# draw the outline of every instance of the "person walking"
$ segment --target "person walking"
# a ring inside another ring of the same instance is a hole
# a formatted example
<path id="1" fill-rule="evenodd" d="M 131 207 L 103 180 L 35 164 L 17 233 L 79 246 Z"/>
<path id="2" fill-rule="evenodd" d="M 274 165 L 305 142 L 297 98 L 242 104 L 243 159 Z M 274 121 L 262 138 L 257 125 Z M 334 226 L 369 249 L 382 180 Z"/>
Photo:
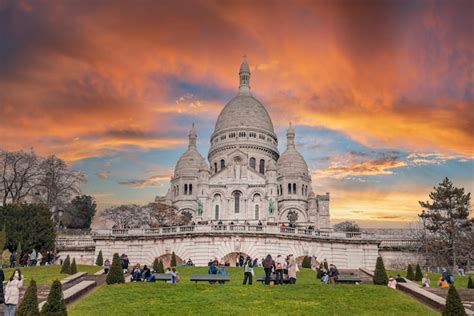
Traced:
<path id="1" fill-rule="evenodd" d="M 252 285 L 253 279 L 253 263 L 251 258 L 249 257 L 251 256 L 247 256 L 247 258 L 244 265 L 245 265 L 244 270 L 244 276 L 243 285 L 245 285 L 247 284 L 247 280 L 249 285 Z"/>
<path id="2" fill-rule="evenodd" d="M 283 273 L 285 266 L 285 259 L 280 255 L 278 255 L 275 261 L 275 268 L 276 280 L 276 284 L 283 284 Z"/>
<path id="3" fill-rule="evenodd" d="M 30 265 L 31 266 L 36 266 L 37 260 L 37 254 L 35 249 L 33 249 L 29 257 Z"/>
<path id="4" fill-rule="evenodd" d="M 291 254 L 289 255 L 288 264 L 288 275 L 290 284 L 295 284 L 296 282 L 296 273 L 298 268 L 297 263 L 293 255 Z"/>
<path id="5" fill-rule="evenodd" d="M 269 285 L 270 284 L 271 276 L 272 271 L 275 266 L 275 264 L 270 254 L 268 254 L 264 260 L 263 263 L 263 265 L 265 273 L 265 285 Z"/>
<path id="6" fill-rule="evenodd" d="M 20 293 L 20 289 L 23 285 L 23 281 L 20 270 L 16 269 L 10 279 L 6 286 L 5 291 L 5 307 L 4 312 L 5 316 L 14 316 L 16 307 L 18 305 Z"/>
<path id="7" fill-rule="evenodd" d="M 10 256 L 10 268 L 14 268 L 16 263 L 16 251 L 13 251 Z"/>

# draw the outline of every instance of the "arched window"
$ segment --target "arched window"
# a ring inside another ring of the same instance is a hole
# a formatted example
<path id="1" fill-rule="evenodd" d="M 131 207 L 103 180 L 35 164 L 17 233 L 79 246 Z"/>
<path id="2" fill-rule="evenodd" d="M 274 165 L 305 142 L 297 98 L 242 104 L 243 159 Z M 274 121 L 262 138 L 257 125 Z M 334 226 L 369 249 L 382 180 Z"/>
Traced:
<path id="1" fill-rule="evenodd" d="M 280 188 L 280 195 L 283 195 L 283 191 L 281 183 L 279 186 Z"/>
<path id="2" fill-rule="evenodd" d="M 179 195 L 179 186 L 180 185 L 176 186 L 177 191 L 177 195 Z"/>
<path id="3" fill-rule="evenodd" d="M 217 168 L 217 163 L 214 163 L 214 169 L 217 174 L 218 169 Z"/>
<path id="4" fill-rule="evenodd" d="M 297 194 L 296 185 L 296 183 L 293 183 L 293 194 Z"/>
<path id="5" fill-rule="evenodd" d="M 255 219 L 258 220 L 259 220 L 259 205 L 255 205 Z"/>
<path id="6" fill-rule="evenodd" d="M 188 185 L 186 184 L 184 184 L 184 194 L 187 195 L 188 193 Z"/>
<path id="7" fill-rule="evenodd" d="M 288 194 L 289 194 L 293 193 L 291 191 L 291 183 L 288 183 Z"/>
<path id="8" fill-rule="evenodd" d="M 264 172 L 265 166 L 265 162 L 262 158 L 259 163 L 259 173 L 264 174 L 265 170 Z"/>
<path id="9" fill-rule="evenodd" d="M 220 161 L 220 167 L 222 170 L 225 166 L 225 161 L 226 160 L 222 159 Z"/>
<path id="10" fill-rule="evenodd" d="M 304 197 L 305 193 L 305 185 L 302 185 L 301 195 L 302 194 Z"/>
<path id="11" fill-rule="evenodd" d="M 241 193 L 238 191 L 237 191 L 233 193 L 234 201 L 234 211 L 235 213 L 239 213 L 240 211 L 240 203 Z"/>
<path id="12" fill-rule="evenodd" d="M 189 195 L 192 195 L 192 184 L 189 184 Z"/>
<path id="13" fill-rule="evenodd" d="M 256 159 L 252 157 L 251 159 L 250 157 L 250 161 L 249 163 L 251 168 L 256 169 Z"/>
<path id="14" fill-rule="evenodd" d="M 215 220 L 219 220 L 219 205 L 215 205 Z"/>

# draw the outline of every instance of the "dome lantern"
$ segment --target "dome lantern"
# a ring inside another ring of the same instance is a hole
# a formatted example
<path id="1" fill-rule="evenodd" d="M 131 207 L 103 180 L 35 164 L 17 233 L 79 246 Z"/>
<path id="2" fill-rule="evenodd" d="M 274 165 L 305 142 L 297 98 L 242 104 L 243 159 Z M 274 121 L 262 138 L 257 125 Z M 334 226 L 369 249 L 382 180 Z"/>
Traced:
<path id="1" fill-rule="evenodd" d="M 246 55 L 243 56 L 244 59 L 240 67 L 239 75 L 240 81 L 239 90 L 240 94 L 250 95 L 250 69 L 248 64 Z"/>
<path id="2" fill-rule="evenodd" d="M 194 123 L 192 123 L 192 126 L 190 131 L 188 135 L 189 140 L 189 144 L 188 147 L 196 147 L 197 138 L 197 134 L 196 132 Z"/>

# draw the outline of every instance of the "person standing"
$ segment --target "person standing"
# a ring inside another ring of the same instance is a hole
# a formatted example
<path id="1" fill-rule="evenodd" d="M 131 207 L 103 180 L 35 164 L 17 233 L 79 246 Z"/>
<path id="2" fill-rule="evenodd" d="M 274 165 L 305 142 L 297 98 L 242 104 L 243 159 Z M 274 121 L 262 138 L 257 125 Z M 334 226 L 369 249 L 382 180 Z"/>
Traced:
<path id="1" fill-rule="evenodd" d="M 36 266 L 37 260 L 37 254 L 35 249 L 33 249 L 31 253 L 29 258 L 30 264 L 30 266 Z"/>
<path id="2" fill-rule="evenodd" d="M 285 267 L 285 262 L 284 258 L 280 255 L 278 255 L 275 261 L 275 268 L 276 280 L 276 284 L 283 284 L 283 271 Z"/>
<path id="3" fill-rule="evenodd" d="M 4 304 L 5 302 L 4 291 L 3 282 L 5 279 L 4 271 L 3 270 L 0 264 L 0 281 L 2 285 L 1 287 L 0 285 L 0 304 Z"/>
<path id="4" fill-rule="evenodd" d="M 247 258 L 245 262 L 244 272 L 244 276 L 243 285 L 245 285 L 247 284 L 247 280 L 249 285 L 252 285 L 253 281 L 253 263 L 249 255 Z"/>
<path id="5" fill-rule="evenodd" d="M 10 256 L 10 268 L 14 268 L 16 263 L 16 251 L 13 251 Z"/>
<path id="6" fill-rule="evenodd" d="M 269 285 L 270 284 L 271 276 L 272 271 L 275 266 L 275 264 L 270 254 L 268 254 L 264 260 L 263 263 L 263 265 L 265 273 L 265 285 Z"/>
<path id="7" fill-rule="evenodd" d="M 110 269 L 111 264 L 109 259 L 107 258 L 104 262 L 103 266 L 105 274 L 109 274 L 108 273 Z"/>
<path id="8" fill-rule="evenodd" d="M 18 305 L 20 293 L 20 289 L 23 285 L 23 282 L 20 269 L 16 269 L 10 279 L 6 286 L 5 291 L 5 307 L 4 312 L 5 316 L 14 316 L 16 307 Z"/>
<path id="9" fill-rule="evenodd" d="M 288 264 L 288 275 L 290 284 L 294 284 L 296 283 L 296 279 L 297 265 L 296 261 L 293 255 L 291 254 L 289 255 Z"/>

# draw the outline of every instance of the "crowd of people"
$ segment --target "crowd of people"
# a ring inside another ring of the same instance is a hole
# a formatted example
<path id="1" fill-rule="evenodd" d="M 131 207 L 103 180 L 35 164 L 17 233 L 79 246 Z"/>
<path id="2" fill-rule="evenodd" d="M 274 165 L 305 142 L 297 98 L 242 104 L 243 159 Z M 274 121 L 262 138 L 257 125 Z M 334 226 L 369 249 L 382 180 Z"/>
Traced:
<path id="1" fill-rule="evenodd" d="M 296 275 L 299 270 L 296 260 L 292 254 L 289 255 L 285 258 L 280 255 L 278 255 L 274 260 L 270 254 L 269 254 L 263 259 L 262 263 L 263 269 L 264 267 L 265 277 L 264 284 L 267 285 L 271 284 L 273 278 L 274 280 L 274 284 L 278 285 L 285 284 L 295 284 L 297 277 Z M 274 278 L 271 277 L 273 273 Z"/>
<path id="2" fill-rule="evenodd" d="M 9 262 L 11 266 L 8 267 L 13 268 L 17 266 L 17 264 L 23 267 L 29 266 L 46 265 L 51 265 L 54 261 L 54 256 L 52 251 L 48 251 L 45 256 L 33 249 L 31 252 L 24 252 L 18 256 L 16 251 L 13 251 L 10 255 Z"/>

